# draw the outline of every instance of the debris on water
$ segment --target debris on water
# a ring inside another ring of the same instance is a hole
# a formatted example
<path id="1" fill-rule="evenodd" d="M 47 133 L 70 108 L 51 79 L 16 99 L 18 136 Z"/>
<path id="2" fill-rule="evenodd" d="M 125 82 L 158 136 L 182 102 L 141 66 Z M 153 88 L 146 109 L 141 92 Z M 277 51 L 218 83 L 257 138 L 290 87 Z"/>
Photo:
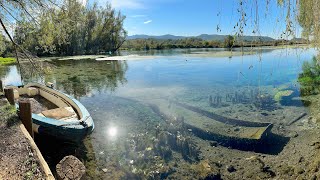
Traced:
<path id="1" fill-rule="evenodd" d="M 230 173 L 237 171 L 236 170 L 233 165 L 230 165 L 226 167 L 227 171 Z"/>
<path id="2" fill-rule="evenodd" d="M 300 135 L 296 132 L 293 132 L 291 136 L 293 138 L 295 138 L 299 136 Z"/>
<path id="3" fill-rule="evenodd" d="M 296 122 L 303 118 L 303 117 L 307 115 L 307 113 L 301 113 L 298 117 L 294 119 L 290 122 L 289 121 L 288 125 L 291 125 Z"/>
<path id="4" fill-rule="evenodd" d="M 297 174 L 303 174 L 305 171 L 302 167 L 298 166 L 294 169 L 294 172 Z"/>
<path id="5" fill-rule="evenodd" d="M 319 141 L 315 141 L 311 143 L 310 146 L 316 146 L 314 145 L 320 144 L 320 142 Z"/>
<path id="6" fill-rule="evenodd" d="M 191 167 L 193 171 L 197 176 L 200 179 L 217 179 L 217 180 L 221 179 L 221 175 L 219 169 L 215 165 L 211 165 L 209 164 L 209 160 L 206 159 L 201 161 L 197 164 L 192 165 Z"/>
<path id="7" fill-rule="evenodd" d="M 210 144 L 210 146 L 215 147 L 217 147 L 218 143 L 219 142 L 213 141 L 211 141 Z"/>
<path id="8" fill-rule="evenodd" d="M 245 159 L 253 162 L 255 161 L 259 163 L 260 164 L 260 168 L 263 169 L 265 167 L 265 163 L 261 160 L 262 159 L 257 156 L 252 156 L 248 158 Z"/>

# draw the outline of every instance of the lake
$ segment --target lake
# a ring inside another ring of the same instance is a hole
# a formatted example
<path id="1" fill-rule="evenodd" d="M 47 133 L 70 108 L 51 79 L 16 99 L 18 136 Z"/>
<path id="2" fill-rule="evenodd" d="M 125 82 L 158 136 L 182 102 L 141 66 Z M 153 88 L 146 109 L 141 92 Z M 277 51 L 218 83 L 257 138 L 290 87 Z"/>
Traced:
<path id="1" fill-rule="evenodd" d="M 123 55 L 134 54 L 140 55 L 141 59 L 117 61 L 73 60 L 41 62 L 49 73 L 43 77 L 37 77 L 35 81 L 49 81 L 54 83 L 57 89 L 73 96 L 81 102 L 91 114 L 95 123 L 95 131 L 82 143 L 76 145 L 52 139 L 48 140 L 40 136 L 36 139 L 46 159 L 52 166 L 66 155 L 73 154 L 83 161 L 87 169 L 86 179 L 163 179 L 167 178 L 180 179 L 249 179 L 281 177 L 297 177 L 302 174 L 308 177 L 308 165 L 299 163 L 299 158 L 303 157 L 304 161 L 311 159 L 316 150 L 309 148 L 310 141 L 316 139 L 317 125 L 316 121 L 317 105 L 314 101 L 317 94 L 310 81 L 304 81 L 301 76 L 307 69 L 303 67 L 305 62 L 311 62 L 316 53 L 314 49 L 291 48 L 289 49 L 266 49 L 257 53 L 248 53 L 243 56 L 234 56 L 226 57 L 214 55 L 221 50 L 205 49 L 175 50 L 136 52 L 124 52 Z M 20 84 L 19 71 L 16 66 L 0 67 L 0 78 L 7 84 Z M 301 166 L 304 171 L 300 174 L 294 167 Z M 271 125 L 266 128 L 261 130 L 263 125 Z"/>

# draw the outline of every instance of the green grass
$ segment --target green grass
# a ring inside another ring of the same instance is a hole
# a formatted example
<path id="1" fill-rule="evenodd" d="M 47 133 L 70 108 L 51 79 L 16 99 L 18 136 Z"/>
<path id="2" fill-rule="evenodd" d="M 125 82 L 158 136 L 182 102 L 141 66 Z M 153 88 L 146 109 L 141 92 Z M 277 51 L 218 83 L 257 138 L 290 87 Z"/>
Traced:
<path id="1" fill-rule="evenodd" d="M 6 58 L 0 57 L 0 65 L 10 65 L 16 63 L 16 59 L 11 57 Z"/>
<path id="2" fill-rule="evenodd" d="M 9 103 L 3 104 L 3 102 L 1 102 L 0 107 L 0 126 L 3 125 L 7 125 L 5 126 L 10 127 L 16 124 L 18 121 L 19 120 L 16 115 L 17 115 L 15 106 L 10 105 Z"/>

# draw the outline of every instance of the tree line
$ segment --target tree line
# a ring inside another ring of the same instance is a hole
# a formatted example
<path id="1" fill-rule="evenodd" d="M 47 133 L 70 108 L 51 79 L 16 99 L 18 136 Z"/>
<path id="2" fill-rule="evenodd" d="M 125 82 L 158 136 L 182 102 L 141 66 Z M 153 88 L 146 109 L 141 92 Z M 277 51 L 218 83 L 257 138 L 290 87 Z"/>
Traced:
<path id="1" fill-rule="evenodd" d="M 122 49 L 146 50 L 153 49 L 164 49 L 185 48 L 214 48 L 223 47 L 230 48 L 234 45 L 234 40 L 233 36 L 228 36 L 225 40 L 224 42 L 216 41 L 207 41 L 203 40 L 200 38 L 187 38 L 174 40 L 172 39 L 156 39 L 152 38 L 146 39 L 136 39 L 128 40 L 123 44 Z"/>
<path id="2" fill-rule="evenodd" d="M 121 13 L 116 11 L 108 4 L 104 7 L 99 7 L 96 5 L 85 7 L 76 0 L 54 1 L 56 0 L 44 1 L 24 0 L 14 1 L 0 0 L 0 20 L 10 16 L 17 22 L 14 34 L 14 40 L 23 47 L 33 53 L 39 56 L 58 55 L 97 54 L 102 53 L 112 53 L 116 51 L 121 47 L 123 49 L 157 49 L 180 48 L 202 48 L 250 46 L 293 44 L 296 42 L 283 40 L 270 42 L 240 42 L 234 41 L 233 36 L 229 36 L 223 41 L 210 41 L 194 38 L 175 40 L 141 39 L 124 41 L 127 34 L 123 27 L 123 22 L 125 18 Z M 287 8 L 289 13 L 294 10 L 299 10 L 297 16 L 297 21 L 303 30 L 302 35 L 305 37 L 311 37 L 311 41 L 316 47 L 320 47 L 319 25 L 315 23 L 318 17 L 318 10 L 314 7 L 315 3 L 318 6 L 317 0 L 300 0 L 297 7 L 289 6 L 293 3 L 289 0 L 277 0 L 278 4 L 285 9 Z M 0 34 L 0 56 L 9 56 L 13 48 L 7 40 Z M 291 16 L 287 16 L 286 34 L 291 35 L 293 23 Z M 253 7 L 258 6 L 250 1 L 247 4 Z M 31 12 L 34 7 L 38 7 L 35 14 Z M 59 2 L 59 6 L 54 5 Z"/>
<path id="3" fill-rule="evenodd" d="M 123 43 L 127 34 L 123 27 L 123 23 L 125 18 L 120 12 L 115 11 L 108 2 L 104 7 L 95 4 L 86 8 L 76 0 L 66 0 L 59 8 L 55 7 L 47 8 L 36 17 L 34 18 L 34 22 L 30 22 L 30 19 L 24 18 L 17 22 L 14 34 L 14 41 L 32 53 L 39 56 L 58 55 L 72 55 L 95 54 L 102 52 L 112 53 L 117 51 Z"/>
<path id="4" fill-rule="evenodd" d="M 204 40 L 200 38 L 187 38 L 174 40 L 172 39 L 156 39 L 152 38 L 146 39 L 133 39 L 125 41 L 121 49 L 128 50 L 144 50 L 155 49 L 159 50 L 163 49 L 186 48 L 225 48 L 248 47 L 271 46 L 285 45 L 298 44 L 304 44 L 309 42 L 301 38 L 300 40 L 293 39 L 289 41 L 287 40 L 263 41 L 258 41 L 260 40 L 255 41 L 237 40 L 234 36 L 228 35 L 225 39 L 221 41 L 215 40 Z"/>

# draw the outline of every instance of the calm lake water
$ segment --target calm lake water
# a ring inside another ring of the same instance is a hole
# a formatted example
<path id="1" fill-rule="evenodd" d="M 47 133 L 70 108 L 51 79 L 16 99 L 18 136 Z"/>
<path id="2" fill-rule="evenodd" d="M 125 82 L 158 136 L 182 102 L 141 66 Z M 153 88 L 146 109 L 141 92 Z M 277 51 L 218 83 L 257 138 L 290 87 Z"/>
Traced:
<path id="1" fill-rule="evenodd" d="M 171 178 L 184 179 L 224 177 L 223 173 L 210 174 L 206 169 L 216 162 L 216 167 L 224 169 L 228 161 L 233 158 L 238 158 L 247 153 L 256 153 L 275 156 L 280 153 L 289 139 L 286 134 L 277 132 L 279 128 L 287 129 L 286 133 L 291 134 L 290 124 L 299 122 L 301 117 L 308 116 L 310 103 L 301 96 L 301 85 L 298 81 L 298 77 L 302 70 L 302 64 L 306 61 L 311 61 L 316 52 L 312 49 L 279 49 L 273 50 L 269 49 L 253 55 L 226 57 L 214 57 L 213 54 L 218 50 L 179 50 L 144 52 L 138 54 L 147 56 L 141 60 L 114 61 L 72 60 L 62 61 L 54 60 L 45 64 L 51 73 L 45 76 L 43 80 L 53 82 L 57 89 L 73 96 L 86 106 L 95 121 L 95 130 L 82 144 L 78 145 L 53 140 L 49 145 L 39 138 L 39 146 L 45 153 L 45 158 L 53 164 L 60 160 L 64 155 L 73 154 L 83 161 L 87 168 L 87 178 L 98 179 L 158 179 Z M 251 127 L 245 125 L 228 123 L 230 119 L 273 124 L 272 129 L 267 129 L 272 135 L 260 140 L 247 133 L 253 131 Z M 20 84 L 17 66 L 0 67 L 0 78 L 7 84 Z"/>

